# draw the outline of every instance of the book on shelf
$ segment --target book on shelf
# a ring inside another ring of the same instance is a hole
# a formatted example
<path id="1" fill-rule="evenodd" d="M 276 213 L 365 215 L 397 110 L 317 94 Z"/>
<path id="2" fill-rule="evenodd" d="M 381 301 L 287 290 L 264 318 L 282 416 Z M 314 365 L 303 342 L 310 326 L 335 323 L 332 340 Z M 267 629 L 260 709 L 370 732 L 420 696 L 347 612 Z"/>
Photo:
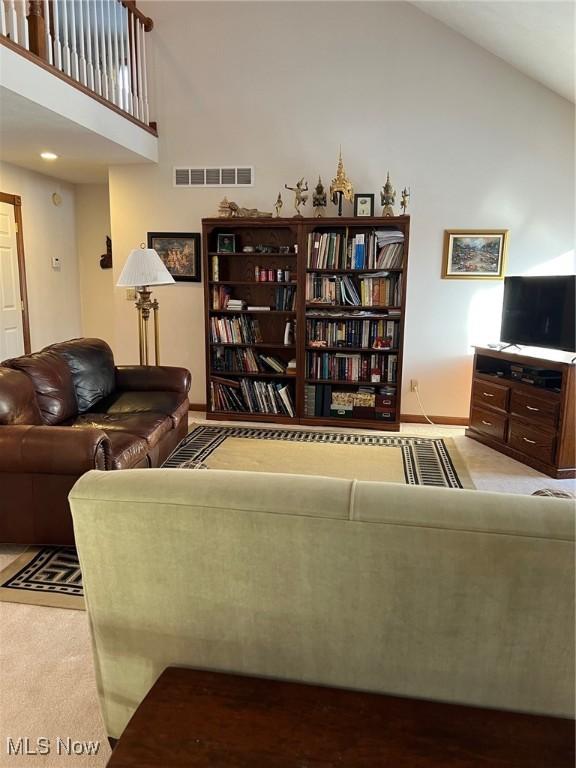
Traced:
<path id="1" fill-rule="evenodd" d="M 402 268 L 403 254 L 404 233 L 396 229 L 373 229 L 365 232 L 358 232 L 352 236 L 348 235 L 345 231 L 323 232 L 313 232 L 309 234 L 307 265 L 308 269 L 330 269 L 351 270 L 374 269 L 383 267 L 394 268 Z"/>
<path id="2" fill-rule="evenodd" d="M 248 306 L 247 307 L 247 311 L 255 312 L 259 312 L 270 311 L 272 307 L 268 306 L 264 306 L 250 305 Z"/>
<path id="3" fill-rule="evenodd" d="M 305 385 L 304 394 L 304 413 L 305 417 L 338 418 L 371 418 L 392 421 L 396 421 L 396 388 L 388 386 L 359 386 L 357 390 L 338 390 L 338 385 L 309 383 Z"/>
<path id="4" fill-rule="evenodd" d="M 307 303 L 317 303 L 321 305 L 380 306 L 397 305 L 401 304 L 402 284 L 402 273 L 390 274 L 383 272 L 381 274 L 356 276 L 320 275 L 313 273 L 308 273 L 306 277 L 306 291 Z"/>
<path id="5" fill-rule="evenodd" d="M 395 320 L 379 319 L 349 320 L 327 319 L 318 319 L 307 317 L 306 324 L 306 333 L 307 343 L 314 342 L 323 342 L 325 346 L 332 347 L 340 346 L 345 347 L 360 347 L 368 349 L 376 347 L 383 349 L 396 348 L 399 342 L 399 322 Z"/>
<path id="6" fill-rule="evenodd" d="M 284 416 L 294 417 L 295 413 L 292 396 L 288 385 L 280 383 L 247 379 L 242 379 L 238 381 L 222 378 L 212 377 L 210 382 L 211 406 L 211 411 L 223 411 L 270 414 Z"/>
<path id="7" fill-rule="evenodd" d="M 328 352 L 310 352 L 306 352 L 306 378 L 319 380 L 328 379 L 353 382 L 375 382 L 396 383 L 396 378 L 398 358 L 397 354 L 383 355 L 374 353 Z"/>
<path id="8" fill-rule="evenodd" d="M 258 357 L 260 361 L 264 364 L 264 368 L 261 368 L 262 371 L 272 370 L 274 372 L 281 373 L 281 374 L 286 372 L 287 368 L 286 364 L 281 361 L 277 357 L 269 355 L 259 354 Z"/>
<path id="9" fill-rule="evenodd" d="M 211 343 L 229 343 L 246 344 L 261 343 L 263 340 L 259 325 L 258 320 L 241 315 L 237 317 L 210 317 Z"/>
<path id="10" fill-rule="evenodd" d="M 212 277 L 212 281 L 219 281 L 219 263 L 218 256 L 214 255 L 211 257 Z"/>
<path id="11" fill-rule="evenodd" d="M 239 311 L 244 309 L 246 303 L 241 299 L 231 298 L 231 288 L 224 286 L 212 286 L 212 309 L 217 310 Z"/>
<path id="12" fill-rule="evenodd" d="M 275 310 L 285 310 L 294 311 L 296 308 L 296 289 L 292 286 L 278 286 L 275 291 Z"/>

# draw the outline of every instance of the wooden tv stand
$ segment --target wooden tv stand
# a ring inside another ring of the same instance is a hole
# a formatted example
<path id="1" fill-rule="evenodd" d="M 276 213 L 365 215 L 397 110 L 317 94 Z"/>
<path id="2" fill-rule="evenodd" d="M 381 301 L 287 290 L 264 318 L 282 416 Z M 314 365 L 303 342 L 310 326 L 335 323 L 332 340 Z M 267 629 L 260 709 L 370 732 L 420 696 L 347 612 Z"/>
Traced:
<path id="1" fill-rule="evenodd" d="M 511 350 L 501 351 L 476 346 L 475 352 L 469 426 L 466 435 L 491 447 L 554 478 L 563 479 L 576 477 L 575 438 L 575 364 L 560 360 L 561 356 L 535 357 Z"/>

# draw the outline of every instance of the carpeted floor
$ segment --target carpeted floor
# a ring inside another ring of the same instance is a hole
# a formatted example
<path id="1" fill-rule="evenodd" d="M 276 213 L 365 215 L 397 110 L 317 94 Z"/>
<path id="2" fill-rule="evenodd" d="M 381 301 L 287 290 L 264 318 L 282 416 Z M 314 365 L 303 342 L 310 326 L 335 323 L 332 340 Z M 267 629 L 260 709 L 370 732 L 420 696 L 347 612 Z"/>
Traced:
<path id="1" fill-rule="evenodd" d="M 18 766 L 25 768 L 104 768 L 110 753 L 99 711 L 92 662 L 87 617 L 85 612 L 12 603 L 0 603 L 0 767 L 7 768 Z M 453 438 L 477 489 L 527 494 L 544 487 L 571 490 L 575 489 L 576 481 L 556 481 L 465 437 L 462 428 L 412 425 L 403 426 L 403 433 Z M 6 738 L 30 737 L 31 748 L 38 737 L 100 741 L 99 753 L 95 756 L 38 755 L 8 757 L 6 753 Z M 0 568 L 4 568 L 21 553 L 23 548 L 0 546 Z M 199 422 L 199 414 L 194 414 L 194 422 Z"/>

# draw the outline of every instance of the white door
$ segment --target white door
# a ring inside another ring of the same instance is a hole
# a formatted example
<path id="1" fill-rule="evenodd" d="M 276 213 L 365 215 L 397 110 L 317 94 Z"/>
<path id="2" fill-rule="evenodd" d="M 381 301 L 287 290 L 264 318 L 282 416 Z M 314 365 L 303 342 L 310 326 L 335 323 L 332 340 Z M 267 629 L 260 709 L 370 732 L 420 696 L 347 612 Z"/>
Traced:
<path id="1" fill-rule="evenodd" d="M 0 202 L 0 361 L 24 354 L 23 316 L 20 289 L 19 271 L 14 206 L 4 202 Z"/>

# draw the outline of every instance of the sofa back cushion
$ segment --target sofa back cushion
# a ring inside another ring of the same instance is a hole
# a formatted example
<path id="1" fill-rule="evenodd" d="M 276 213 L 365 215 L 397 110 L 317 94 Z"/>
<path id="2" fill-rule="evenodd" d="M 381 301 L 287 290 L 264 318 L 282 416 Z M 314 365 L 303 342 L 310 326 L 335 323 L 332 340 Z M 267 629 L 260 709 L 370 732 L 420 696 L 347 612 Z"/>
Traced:
<path id="1" fill-rule="evenodd" d="M 20 371 L 28 376 L 35 392 L 43 423 L 47 425 L 55 425 L 77 416 L 78 411 L 75 393 L 70 370 L 64 359 L 48 349 L 40 352 L 12 359 L 4 362 L 5 366 Z"/>
<path id="2" fill-rule="evenodd" d="M 0 425 L 42 425 L 42 420 L 33 385 L 29 377 L 18 371 L 0 365 Z"/>
<path id="3" fill-rule="evenodd" d="M 48 349 L 65 360 L 71 372 L 79 413 L 83 413 L 94 407 L 98 402 L 112 393 L 115 388 L 115 369 L 112 349 L 103 340 L 92 338 L 82 338 L 51 345 Z"/>

